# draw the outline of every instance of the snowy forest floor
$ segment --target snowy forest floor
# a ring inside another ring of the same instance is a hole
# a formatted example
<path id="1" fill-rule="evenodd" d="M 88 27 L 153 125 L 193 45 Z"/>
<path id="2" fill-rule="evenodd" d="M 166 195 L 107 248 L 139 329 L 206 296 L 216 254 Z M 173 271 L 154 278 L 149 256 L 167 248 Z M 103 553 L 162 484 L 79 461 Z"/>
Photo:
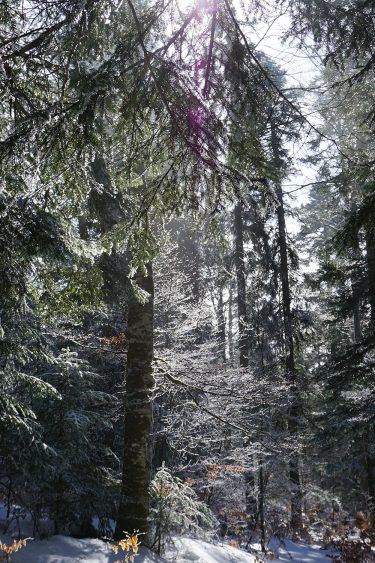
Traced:
<path id="1" fill-rule="evenodd" d="M 12 561 L 16 563 L 71 563 L 75 562 L 90 563 L 113 563 L 119 560 L 119 555 L 115 555 L 111 550 L 110 544 L 97 539 L 77 539 L 65 536 L 53 536 L 48 539 L 32 541 L 24 548 L 13 556 Z M 174 546 L 169 548 L 162 559 L 145 548 L 141 548 L 139 556 L 135 558 L 135 563 L 159 563 L 167 561 L 177 563 L 193 562 L 198 563 L 255 563 L 255 556 L 244 551 L 224 544 L 213 544 L 200 540 L 183 537 L 176 540 Z M 293 561 L 300 563 L 327 563 L 332 553 L 322 550 L 317 546 L 310 546 L 294 543 L 287 540 L 285 546 L 278 550 L 278 561 Z"/>

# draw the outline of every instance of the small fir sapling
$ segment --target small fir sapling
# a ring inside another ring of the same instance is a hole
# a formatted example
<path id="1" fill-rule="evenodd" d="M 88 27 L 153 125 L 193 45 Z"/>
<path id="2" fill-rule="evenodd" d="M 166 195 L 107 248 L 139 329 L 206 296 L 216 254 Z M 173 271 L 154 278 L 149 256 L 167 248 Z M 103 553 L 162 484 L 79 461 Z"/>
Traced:
<path id="1" fill-rule="evenodd" d="M 193 489 L 187 484 L 177 477 L 172 475 L 163 463 L 162 467 L 158 470 L 151 484 L 151 491 L 152 507 L 151 512 L 153 520 L 154 530 L 154 545 L 158 554 L 162 552 L 167 541 L 171 539 L 172 534 L 189 534 L 200 537 L 211 537 L 217 528 L 218 522 L 208 507 L 201 501 L 197 497 Z"/>
<path id="2" fill-rule="evenodd" d="M 55 533 L 93 533 L 90 524 L 94 516 L 103 517 L 107 516 L 116 486 L 115 471 L 116 459 L 111 449 L 103 447 L 103 437 L 105 432 L 111 429 L 111 423 L 105 415 L 105 411 L 109 409 L 112 401 L 112 396 L 97 389 L 101 376 L 93 370 L 87 361 L 80 358 L 76 352 L 67 349 L 62 351 L 49 371 L 43 374 L 43 378 L 56 388 L 61 395 L 62 400 L 49 401 L 39 416 L 45 430 L 44 440 L 53 448 L 54 455 L 50 457 L 49 471 L 44 473 L 40 493 L 49 512 L 55 523 Z"/>

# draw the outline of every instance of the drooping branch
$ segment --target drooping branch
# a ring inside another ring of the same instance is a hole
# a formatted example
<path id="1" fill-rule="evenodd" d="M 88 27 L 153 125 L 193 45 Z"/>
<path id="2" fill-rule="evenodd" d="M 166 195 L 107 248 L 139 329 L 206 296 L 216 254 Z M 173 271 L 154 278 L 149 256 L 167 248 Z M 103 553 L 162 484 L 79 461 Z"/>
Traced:
<path id="1" fill-rule="evenodd" d="M 226 6 L 231 19 L 243 41 L 246 49 L 250 57 L 271 86 L 277 93 L 289 106 L 309 127 L 313 131 L 318 134 L 320 138 L 324 139 L 334 145 L 337 150 L 343 157 L 349 161 L 353 161 L 353 158 L 343 152 L 337 141 L 331 137 L 328 136 L 321 131 L 309 120 L 295 103 L 286 96 L 264 67 L 256 56 L 248 41 L 246 36 L 236 18 L 228 0 L 224 0 Z"/>
<path id="2" fill-rule="evenodd" d="M 205 74 L 205 81 L 203 91 L 203 98 L 206 99 L 208 95 L 209 91 L 209 86 L 210 74 L 213 62 L 213 46 L 214 42 L 216 25 L 217 15 L 217 0 L 215 0 L 214 3 L 212 19 L 210 39 L 209 49 L 207 59 Z"/>

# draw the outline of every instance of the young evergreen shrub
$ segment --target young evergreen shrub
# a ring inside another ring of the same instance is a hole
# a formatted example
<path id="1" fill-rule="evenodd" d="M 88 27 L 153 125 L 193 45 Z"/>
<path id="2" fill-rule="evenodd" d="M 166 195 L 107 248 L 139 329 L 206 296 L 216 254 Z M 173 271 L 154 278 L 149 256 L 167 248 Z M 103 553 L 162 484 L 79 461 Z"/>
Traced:
<path id="1" fill-rule="evenodd" d="M 40 475 L 39 495 L 55 525 L 55 533 L 64 533 L 82 536 L 95 535 L 95 531 L 91 525 L 93 517 L 107 517 L 110 513 L 117 486 L 115 469 L 117 465 L 117 461 L 112 451 L 103 447 L 105 431 L 111 430 L 111 422 L 106 414 L 112 403 L 112 397 L 98 389 L 101 376 L 95 372 L 87 361 L 80 358 L 76 352 L 67 349 L 62 351 L 48 371 L 41 376 L 57 389 L 62 399 L 51 400 L 40 405 L 39 419 L 43 428 L 43 438 L 51 452 L 47 469 Z"/>
<path id="2" fill-rule="evenodd" d="M 189 534 L 195 536 L 209 538 L 214 534 L 218 526 L 217 520 L 205 503 L 200 501 L 192 488 L 177 477 L 172 475 L 164 464 L 157 472 L 151 484 L 151 493 L 152 505 L 151 512 L 153 520 L 154 532 L 154 545 L 159 555 L 163 551 L 166 541 L 171 540 L 172 534 Z"/>

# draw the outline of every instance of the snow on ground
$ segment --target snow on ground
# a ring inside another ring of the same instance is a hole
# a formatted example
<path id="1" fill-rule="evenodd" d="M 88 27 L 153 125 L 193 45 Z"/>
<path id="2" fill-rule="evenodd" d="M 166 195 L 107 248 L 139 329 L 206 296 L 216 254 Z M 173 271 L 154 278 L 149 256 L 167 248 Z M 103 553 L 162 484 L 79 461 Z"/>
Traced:
<path id="1" fill-rule="evenodd" d="M 112 563 L 122 558 L 111 551 L 111 543 L 96 539 L 77 539 L 70 537 L 58 535 L 41 540 L 33 540 L 28 542 L 27 546 L 12 556 L 12 562 L 17 563 Z M 227 563 L 255 563 L 255 556 L 242 550 L 234 548 L 224 543 L 209 543 L 201 540 L 178 536 L 167 550 L 162 559 L 141 546 L 140 554 L 135 559 L 135 563 Z M 274 540 L 269 547 L 278 557 L 277 561 L 283 562 L 290 561 L 297 563 L 329 563 L 328 552 L 320 550 L 318 546 L 310 546 L 294 543 L 288 540 L 282 546 L 279 541 Z M 33 524 L 30 514 L 23 511 L 18 507 L 12 507 L 12 512 L 9 519 L 7 513 L 6 506 L 0 503 L 0 529 L 7 532 L 5 536 L 0 535 L 0 539 L 8 544 L 14 543 L 12 538 L 17 538 L 20 530 L 23 537 L 33 536 Z M 38 524 L 48 534 L 52 528 L 50 522 L 40 520 Z M 114 522 L 109 522 L 110 527 L 114 528 Z"/>
<path id="2" fill-rule="evenodd" d="M 201 562 L 210 563 L 254 563 L 254 557 L 242 550 L 234 548 L 225 544 L 212 544 L 201 540 L 188 538 L 176 538 L 174 548 L 167 549 L 166 559 L 178 563 L 193 562 L 197 563 Z"/>
<path id="3" fill-rule="evenodd" d="M 48 539 L 31 541 L 28 545 L 13 556 L 14 563 L 112 563 L 121 558 L 112 552 L 109 544 L 97 539 L 79 539 L 63 536 L 53 536 Z M 255 563 L 255 557 L 245 551 L 222 544 L 212 544 L 200 540 L 188 538 L 177 538 L 174 548 L 169 548 L 163 558 L 158 557 L 145 548 L 141 548 L 141 554 L 135 559 L 135 563 L 162 563 L 167 561 L 177 563 Z M 287 540 L 286 548 L 280 547 L 278 562 L 293 561 L 297 563 L 329 563 L 328 552 L 323 551 L 317 546 L 297 545 Z M 9 539 L 7 543 L 11 543 Z"/>
<path id="4" fill-rule="evenodd" d="M 327 563 L 332 561 L 333 551 L 322 550 L 319 545 L 296 544 L 286 539 L 284 546 L 274 547 L 271 542 L 270 548 L 274 550 L 278 557 L 277 561 L 294 561 L 300 563 Z"/>
<path id="5" fill-rule="evenodd" d="M 45 540 L 32 541 L 24 548 L 15 554 L 12 558 L 13 563 L 113 563 L 121 557 L 113 553 L 109 544 L 97 539 L 77 539 L 65 536 L 54 536 Z M 136 557 L 135 563 L 160 563 L 163 561 L 148 550 L 141 548 L 140 555 Z"/>
<path id="6" fill-rule="evenodd" d="M 245 551 L 231 547 L 225 544 L 212 544 L 199 540 L 187 538 L 178 538 L 175 542 L 175 550 L 170 549 L 166 554 L 168 559 L 178 563 L 192 562 L 201 563 L 255 563 L 255 557 Z M 296 544 L 287 540 L 284 547 L 277 545 L 272 546 L 274 550 L 278 553 L 278 557 L 277 561 L 293 561 L 296 563 L 329 563 L 329 552 L 321 550 L 318 546 L 309 546 L 300 544 Z"/>

